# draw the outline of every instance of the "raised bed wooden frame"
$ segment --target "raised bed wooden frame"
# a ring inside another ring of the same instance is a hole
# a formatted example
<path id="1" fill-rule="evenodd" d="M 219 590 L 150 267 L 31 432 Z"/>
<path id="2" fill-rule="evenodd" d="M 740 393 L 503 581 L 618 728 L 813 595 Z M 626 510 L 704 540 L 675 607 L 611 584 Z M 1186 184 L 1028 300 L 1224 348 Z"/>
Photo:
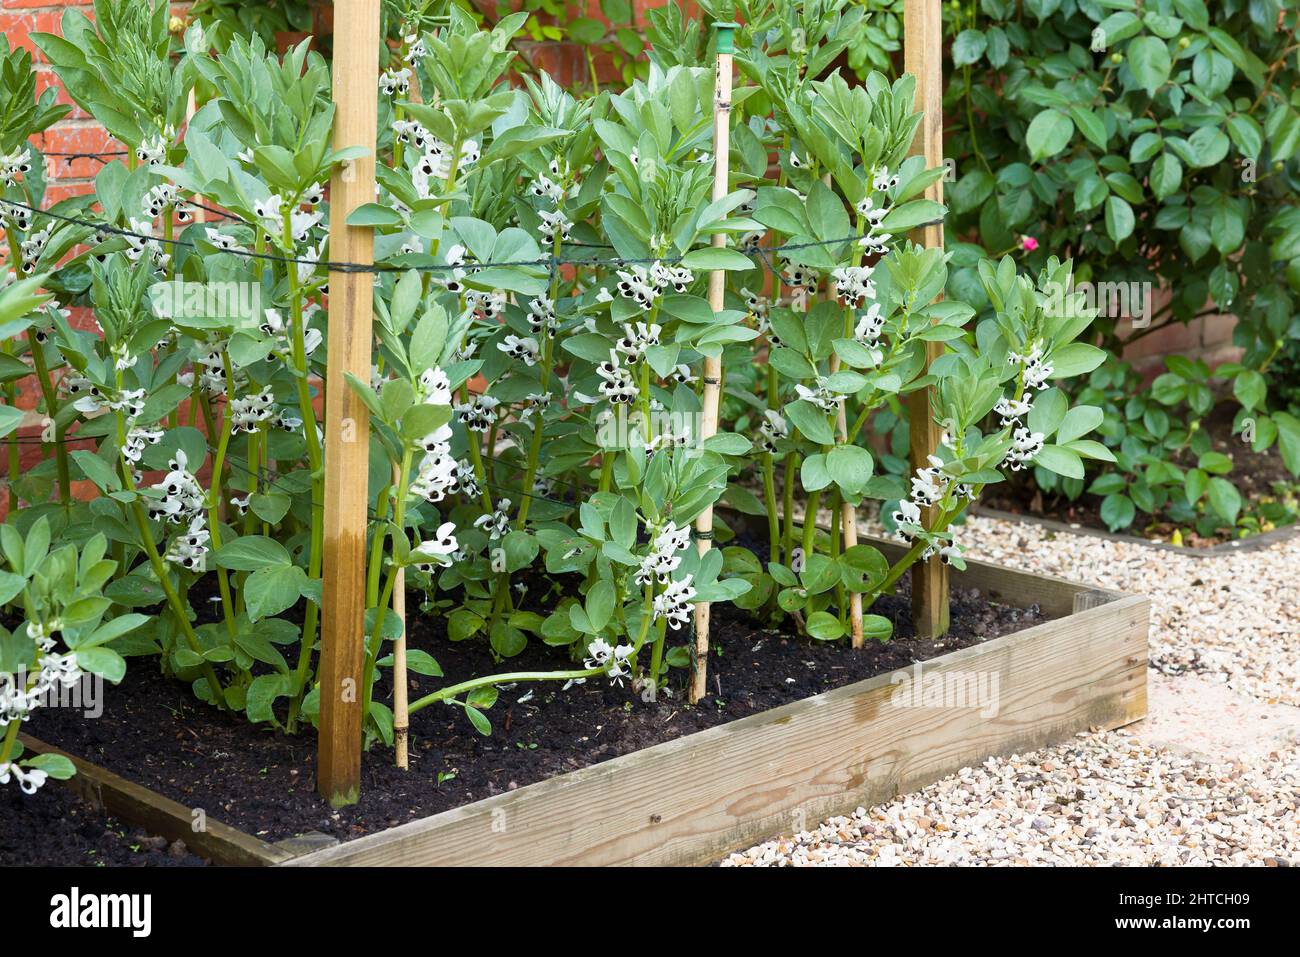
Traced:
<path id="1" fill-rule="evenodd" d="M 204 833 L 193 833 L 190 809 L 80 760 L 75 786 L 114 814 L 185 842 L 218 863 L 307 866 L 427 865 L 687 865 L 715 860 L 728 851 L 905 793 L 991 756 L 1042 748 L 1089 729 L 1120 727 L 1145 716 L 1149 600 L 974 561 L 952 578 L 959 588 L 978 588 L 991 599 L 1023 607 L 1036 604 L 1054 620 L 925 662 L 921 673 L 959 680 L 980 673 L 998 675 L 998 713 L 987 717 L 980 707 L 916 707 L 894 704 L 901 673 L 880 675 L 765 712 L 348 842 L 322 848 L 311 837 L 270 844 L 210 820 Z M 902 552 L 895 543 L 872 540 L 892 560 Z M 28 747 L 47 751 L 48 746 L 28 738 Z"/>

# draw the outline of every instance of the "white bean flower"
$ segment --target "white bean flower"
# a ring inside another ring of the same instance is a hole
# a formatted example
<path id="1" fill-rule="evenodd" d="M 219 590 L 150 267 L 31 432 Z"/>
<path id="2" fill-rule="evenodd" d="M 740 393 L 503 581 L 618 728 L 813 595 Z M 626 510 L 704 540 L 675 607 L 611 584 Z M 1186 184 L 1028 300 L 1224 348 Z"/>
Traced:
<path id="1" fill-rule="evenodd" d="M 440 525 L 433 538 L 422 542 L 410 551 L 410 556 L 418 569 L 429 573 L 439 566 L 450 564 L 451 556 L 458 551 L 459 545 L 455 535 L 456 528 L 454 523 L 447 522 Z"/>
<path id="2" fill-rule="evenodd" d="M 458 421 L 464 424 L 469 431 L 482 432 L 488 431 L 497 416 L 496 409 L 499 404 L 499 400 L 487 394 L 474 395 L 471 402 L 454 404 L 454 408 Z"/>
<path id="3" fill-rule="evenodd" d="M 920 507 L 912 501 L 906 499 L 899 502 L 899 508 L 893 512 L 891 517 L 897 529 L 899 537 L 909 542 L 921 528 L 921 514 Z"/>
<path id="4" fill-rule="evenodd" d="M 1001 425 L 1005 427 L 1010 425 L 1029 413 L 1032 406 L 1030 393 L 1025 392 L 1020 400 L 1004 397 L 995 405 L 994 410 L 1001 418 Z"/>
<path id="5" fill-rule="evenodd" d="M 12 777 L 17 782 L 23 793 L 30 795 L 35 793 L 44 784 L 48 777 L 47 772 L 37 768 L 23 769 L 15 762 L 0 762 L 0 784 L 8 784 Z"/>
<path id="6" fill-rule="evenodd" d="M 481 516 L 475 520 L 474 527 L 483 529 L 488 535 L 490 540 L 494 541 L 504 537 L 510 531 L 509 512 L 511 501 L 507 499 L 500 499 L 492 513 Z"/>
<path id="7" fill-rule="evenodd" d="M 796 385 L 795 389 L 799 398 L 812 404 L 827 412 L 835 410 L 838 403 L 838 396 L 829 389 L 825 377 L 818 376 L 814 387 L 810 388 L 801 384 Z"/>
<path id="8" fill-rule="evenodd" d="M 694 603 L 696 592 L 692 584 L 693 575 L 687 575 L 684 579 L 671 581 L 662 593 L 655 597 L 652 605 L 654 620 L 666 619 L 671 627 L 678 628 L 684 626 L 689 622 Z"/>
<path id="9" fill-rule="evenodd" d="M 1040 432 L 1032 432 L 1026 427 L 1019 427 L 1014 430 L 1012 438 L 1012 445 L 1007 454 L 1005 461 L 1009 462 L 1012 471 L 1020 471 L 1034 459 L 1044 448 L 1045 440 L 1044 434 Z"/>
<path id="10" fill-rule="evenodd" d="M 789 428 L 785 419 L 777 411 L 769 409 L 764 411 L 764 417 L 759 427 L 760 438 L 759 445 L 763 452 L 772 453 L 777 452 L 776 441 L 789 438 Z"/>
<path id="11" fill-rule="evenodd" d="M 497 344 L 497 348 L 511 358 L 522 361 L 526 366 L 532 367 L 540 359 L 540 349 L 537 339 L 530 337 L 522 338 L 513 334 L 506 336 L 502 342 Z"/>
<path id="12" fill-rule="evenodd" d="M 832 273 L 837 293 L 849 307 L 857 307 L 866 299 L 874 299 L 876 294 L 875 284 L 871 277 L 874 270 L 873 266 L 848 266 L 835 269 Z"/>
<path id="13" fill-rule="evenodd" d="M 31 171 L 32 167 L 30 150 L 25 147 L 8 154 L 0 155 L 0 184 L 7 186 L 15 186 L 22 175 Z"/>

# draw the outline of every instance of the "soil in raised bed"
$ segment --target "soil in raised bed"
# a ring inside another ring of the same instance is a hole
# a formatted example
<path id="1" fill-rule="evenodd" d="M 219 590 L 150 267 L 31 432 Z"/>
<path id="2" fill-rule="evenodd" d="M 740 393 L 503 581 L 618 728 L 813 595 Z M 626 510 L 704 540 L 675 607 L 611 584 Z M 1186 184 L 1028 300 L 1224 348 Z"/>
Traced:
<path id="1" fill-rule="evenodd" d="M 626 684 L 618 688 L 602 677 L 562 692 L 559 682 L 504 687 L 490 712 L 492 735 L 478 735 L 459 707 L 436 704 L 412 715 L 410 771 L 395 768 L 391 750 L 379 744 L 363 756 L 361 802 L 335 811 L 315 793 L 315 737 L 310 732 L 293 737 L 215 711 L 194 698 L 189 688 L 161 676 L 154 660 L 132 659 L 122 685 L 106 690 L 103 716 L 93 721 L 57 708 L 33 718 L 31 734 L 270 842 L 315 830 L 348 840 L 615 757 L 1026 628 L 1046 619 L 1040 611 L 993 604 L 976 591 L 953 590 L 950 634 L 938 641 L 916 639 L 911 625 L 906 575 L 896 595 L 881 598 L 871 611 L 894 619 L 896 637 L 853 654 L 846 642 L 820 643 L 764 628 L 729 605 L 715 608 L 708 698 L 695 708 L 684 705 L 685 671 L 673 670 L 670 696 L 648 704 Z M 518 657 L 496 664 L 482 641 L 449 642 L 442 618 L 411 618 L 409 644 L 430 651 L 445 673 L 444 679 L 412 675 L 411 700 L 458 680 L 506 670 L 552 670 L 569 666 L 556 650 L 535 641 Z M 669 635 L 670 646 L 687 640 L 684 631 Z M 385 685 L 376 691 L 376 700 L 391 700 Z M 414 593 L 407 608 L 419 607 Z"/>
<path id="2" fill-rule="evenodd" d="M 1275 496 L 1274 485 L 1279 482 L 1293 487 L 1297 483 L 1286 467 L 1276 445 L 1258 454 L 1232 433 L 1233 411 L 1231 404 L 1219 404 L 1202 425 L 1212 437 L 1214 449 L 1229 456 L 1234 462 L 1234 469 L 1227 477 L 1238 487 L 1248 510 L 1251 504 Z M 1062 495 L 1040 494 L 1029 478 L 1018 482 L 997 484 L 984 490 L 979 501 L 981 506 L 1013 514 L 1047 519 L 1104 531 L 1110 531 L 1100 513 L 1102 497 L 1085 492 L 1074 502 Z M 1169 541 L 1176 530 L 1181 530 L 1184 546 L 1207 547 L 1235 539 L 1226 528 L 1211 536 L 1201 536 L 1192 528 L 1138 511 L 1134 524 L 1117 532 L 1159 541 Z M 1183 462 L 1185 468 L 1196 464 Z"/>
<path id="3" fill-rule="evenodd" d="M 84 801 L 70 790 L 52 782 L 48 783 L 33 795 L 22 794 L 14 785 L 0 790 L 0 867 L 29 866 L 156 866 L 173 867 L 204 866 L 206 862 L 188 851 L 182 842 L 169 843 L 165 838 L 151 836 L 108 815 Z"/>

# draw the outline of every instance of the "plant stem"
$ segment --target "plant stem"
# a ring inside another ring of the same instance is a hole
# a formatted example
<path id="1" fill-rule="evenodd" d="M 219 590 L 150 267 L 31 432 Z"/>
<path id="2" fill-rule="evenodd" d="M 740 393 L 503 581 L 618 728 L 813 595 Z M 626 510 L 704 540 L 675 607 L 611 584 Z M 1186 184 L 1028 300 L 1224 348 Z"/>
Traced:
<path id="1" fill-rule="evenodd" d="M 592 677 L 604 673 L 605 669 L 601 668 L 547 672 L 525 672 L 507 673 L 476 678 L 445 688 L 412 702 L 409 708 L 411 715 L 431 704 L 453 698 L 459 694 L 475 690 L 479 688 L 497 684 L 554 680 L 572 680 Z"/>
<path id="2" fill-rule="evenodd" d="M 131 504 L 132 510 L 146 555 L 191 651 L 202 657 L 202 649 L 190 622 L 185 608 L 171 582 L 165 565 L 159 553 L 143 507 L 137 493 Z M 213 692 L 217 709 L 225 709 L 224 693 L 219 680 L 210 662 L 204 660 L 203 673 Z M 131 463 L 122 459 L 123 482 L 127 492 L 136 493 Z M 126 431 L 123 413 L 119 411 L 116 415 L 118 422 L 119 447 L 124 448 L 126 441 Z"/>
<path id="3" fill-rule="evenodd" d="M 222 549 L 219 507 L 223 494 L 223 482 L 224 464 L 231 434 L 230 423 L 223 414 L 221 432 L 213 462 L 211 486 L 208 497 L 209 531 L 214 551 Z M 234 611 L 227 570 L 219 565 L 217 571 L 223 614 L 228 634 L 233 639 L 235 635 Z M 223 365 L 228 396 L 233 393 L 233 373 L 228 354 L 223 351 Z"/>
<path id="4" fill-rule="evenodd" d="M 367 655 L 364 667 L 362 687 L 362 711 L 363 721 L 368 714 L 372 696 L 374 675 L 383 641 L 383 628 L 395 583 L 401 566 L 394 562 L 390 568 L 376 608 L 374 627 L 367 643 Z M 412 451 L 409 447 L 404 449 L 396 488 L 392 534 L 394 553 L 397 536 L 406 534 L 405 529 L 406 502 L 410 483 L 410 472 L 412 465 Z"/>
<path id="5" fill-rule="evenodd" d="M 537 408 L 534 413 L 533 433 L 531 437 L 521 494 L 522 498 L 517 519 L 518 527 L 523 531 L 530 508 L 534 483 L 539 461 L 545 421 L 544 408 Z M 549 327 L 542 330 L 543 352 L 540 374 L 541 391 L 545 395 L 552 371 L 554 338 Z M 553 310 L 557 301 L 559 282 L 559 270 L 553 267 L 549 295 Z M 552 256 L 558 260 L 562 246 L 561 232 L 557 229 L 553 240 Z"/>
<path id="6" fill-rule="evenodd" d="M 314 581 L 320 579 L 323 554 L 324 493 L 322 467 L 322 454 L 316 428 L 316 417 L 308 383 L 309 364 L 306 355 L 302 297 L 295 263 L 288 263 L 286 269 L 291 299 L 293 340 L 292 352 L 299 410 L 306 438 L 309 463 L 312 471 L 312 521 L 308 565 L 308 579 Z M 319 613 L 317 603 L 308 600 L 305 613 L 299 657 L 295 671 L 295 682 L 289 710 L 287 728 L 291 733 L 296 730 L 298 716 L 308 681 L 311 657 L 316 641 Z M 292 249 L 291 217 L 287 211 L 284 215 L 284 241 L 287 248 Z"/>

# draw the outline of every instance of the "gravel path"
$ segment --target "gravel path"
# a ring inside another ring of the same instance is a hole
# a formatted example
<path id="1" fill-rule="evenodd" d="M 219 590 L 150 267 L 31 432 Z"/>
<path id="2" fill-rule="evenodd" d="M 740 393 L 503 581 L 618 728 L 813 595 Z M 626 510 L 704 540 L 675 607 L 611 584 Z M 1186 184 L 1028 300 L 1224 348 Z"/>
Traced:
<path id="1" fill-rule="evenodd" d="M 1059 534 L 1031 524 L 976 517 L 959 536 L 972 558 L 1152 596 L 1149 718 L 1121 731 L 1083 734 L 1070 743 L 1024 755 L 990 759 L 979 768 L 965 769 L 923 790 L 729 856 L 723 866 L 831 866 L 957 864 L 1197 865 L 1212 864 L 1300 865 L 1300 538 L 1257 551 L 1204 559 L 1090 536 Z"/>
<path id="2" fill-rule="evenodd" d="M 1282 703 L 1300 707 L 1300 537 L 1259 550 L 1212 558 L 1179 555 L 1171 551 L 1082 535 L 1064 535 L 1030 524 L 975 516 L 957 536 L 974 558 L 1148 596 L 1152 599 L 1151 667 L 1171 676 L 1193 671 L 1213 677 L 1237 691 L 1268 703 Z"/>

